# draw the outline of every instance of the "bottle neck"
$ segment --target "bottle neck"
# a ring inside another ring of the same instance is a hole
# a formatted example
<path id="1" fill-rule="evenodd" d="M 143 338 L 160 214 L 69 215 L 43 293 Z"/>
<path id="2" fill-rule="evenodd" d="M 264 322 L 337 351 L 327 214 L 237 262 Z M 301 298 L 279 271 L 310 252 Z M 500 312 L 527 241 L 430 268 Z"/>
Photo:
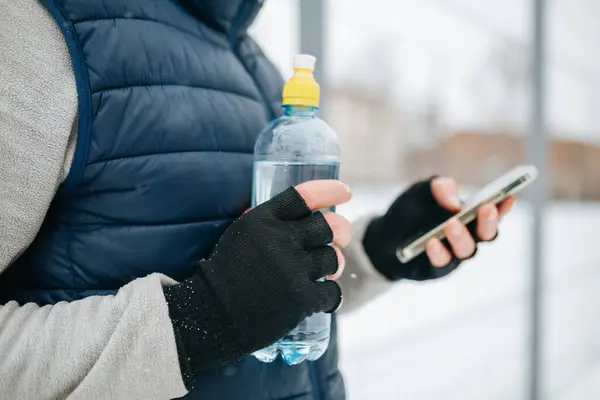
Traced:
<path id="1" fill-rule="evenodd" d="M 318 109 L 318 107 L 302 105 L 284 105 L 283 108 L 285 116 L 298 116 L 311 117 L 315 117 Z"/>

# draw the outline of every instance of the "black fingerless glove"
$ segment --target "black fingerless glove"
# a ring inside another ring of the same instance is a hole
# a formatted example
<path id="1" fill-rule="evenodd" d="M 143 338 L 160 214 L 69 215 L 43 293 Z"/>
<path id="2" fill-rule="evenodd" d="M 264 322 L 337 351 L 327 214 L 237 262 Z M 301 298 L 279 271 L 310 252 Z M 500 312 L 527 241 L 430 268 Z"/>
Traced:
<path id="1" fill-rule="evenodd" d="M 274 342 L 296 326 L 305 318 L 317 312 L 334 312 L 341 302 L 341 290 L 334 281 L 317 282 L 320 278 L 335 273 L 338 267 L 337 255 L 332 247 L 327 245 L 333 241 L 333 233 L 320 211 L 313 214 L 296 190 L 291 188 L 240 217 L 224 233 L 209 260 L 200 262 L 197 270 L 192 277 L 178 285 L 163 287 L 175 331 L 182 371 L 188 388 L 193 386 L 193 376 L 200 370 L 229 363 Z"/>
<path id="2" fill-rule="evenodd" d="M 366 252 L 374 266 L 385 276 L 391 280 L 408 279 L 421 281 L 443 277 L 456 269 L 463 260 L 454 257 L 449 264 L 441 268 L 432 266 L 425 252 L 407 263 L 401 263 L 396 256 L 397 248 L 411 239 L 427 232 L 455 214 L 445 209 L 438 204 L 431 191 L 431 179 L 415 184 L 397 198 L 386 214 L 373 220 L 369 225 L 366 231 L 363 243 Z M 467 226 L 476 241 L 480 241 L 475 233 L 475 222 Z M 443 244 L 450 250 L 448 242 L 443 240 Z"/>

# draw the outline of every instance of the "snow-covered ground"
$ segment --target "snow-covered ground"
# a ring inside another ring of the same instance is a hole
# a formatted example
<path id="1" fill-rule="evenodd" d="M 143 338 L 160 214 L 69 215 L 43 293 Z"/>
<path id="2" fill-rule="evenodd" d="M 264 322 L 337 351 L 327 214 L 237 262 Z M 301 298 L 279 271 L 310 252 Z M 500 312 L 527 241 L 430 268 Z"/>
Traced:
<path id="1" fill-rule="evenodd" d="M 340 319 L 341 365 L 345 375 L 350 400 L 391 399 L 426 400 L 514 400 L 525 399 L 528 380 L 530 256 L 530 214 L 526 204 L 520 203 L 502 225 L 499 238 L 493 243 L 482 247 L 476 259 L 467 263 L 451 277 L 436 282 L 420 283 L 401 282 L 359 310 Z M 545 279 L 544 336 L 542 344 L 545 352 L 543 376 L 546 390 L 542 399 L 555 400 L 585 400 L 600 399 L 600 243 L 598 236 L 600 217 L 600 204 L 570 204 L 560 203 L 549 206 L 545 222 L 544 255 Z M 355 200 L 339 209 L 342 214 L 354 218 L 364 213 L 384 210 L 400 188 L 355 188 Z"/>

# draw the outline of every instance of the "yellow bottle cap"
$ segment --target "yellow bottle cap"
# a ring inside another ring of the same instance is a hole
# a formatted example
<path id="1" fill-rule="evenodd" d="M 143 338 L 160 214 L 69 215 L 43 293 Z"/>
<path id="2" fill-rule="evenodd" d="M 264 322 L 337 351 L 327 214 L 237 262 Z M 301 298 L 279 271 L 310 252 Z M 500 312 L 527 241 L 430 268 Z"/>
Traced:
<path id="1" fill-rule="evenodd" d="M 314 77 L 313 72 L 315 67 L 316 59 L 313 55 L 298 55 L 293 58 L 294 68 L 294 73 L 291 79 L 284 85 L 283 92 L 283 105 L 303 105 L 317 107 L 319 106 L 320 92 L 320 88 Z"/>

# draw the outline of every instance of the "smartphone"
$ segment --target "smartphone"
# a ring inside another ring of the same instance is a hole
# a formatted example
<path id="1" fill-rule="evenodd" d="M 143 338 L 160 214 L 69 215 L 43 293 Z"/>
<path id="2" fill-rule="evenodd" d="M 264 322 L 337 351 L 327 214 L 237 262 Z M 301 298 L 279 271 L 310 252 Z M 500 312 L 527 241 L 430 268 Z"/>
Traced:
<path id="1" fill-rule="evenodd" d="M 475 220 L 478 208 L 483 205 L 489 203 L 498 205 L 509 196 L 517 193 L 533 182 L 538 177 L 538 171 L 536 167 L 532 165 L 521 165 L 512 169 L 471 196 L 464 202 L 460 212 L 452 216 L 457 218 L 465 225 Z M 424 252 L 426 243 L 431 239 L 436 237 L 442 240 L 445 238 L 444 227 L 448 221 L 446 221 L 420 236 L 412 239 L 397 249 L 397 257 L 403 264 L 410 261 Z"/>

